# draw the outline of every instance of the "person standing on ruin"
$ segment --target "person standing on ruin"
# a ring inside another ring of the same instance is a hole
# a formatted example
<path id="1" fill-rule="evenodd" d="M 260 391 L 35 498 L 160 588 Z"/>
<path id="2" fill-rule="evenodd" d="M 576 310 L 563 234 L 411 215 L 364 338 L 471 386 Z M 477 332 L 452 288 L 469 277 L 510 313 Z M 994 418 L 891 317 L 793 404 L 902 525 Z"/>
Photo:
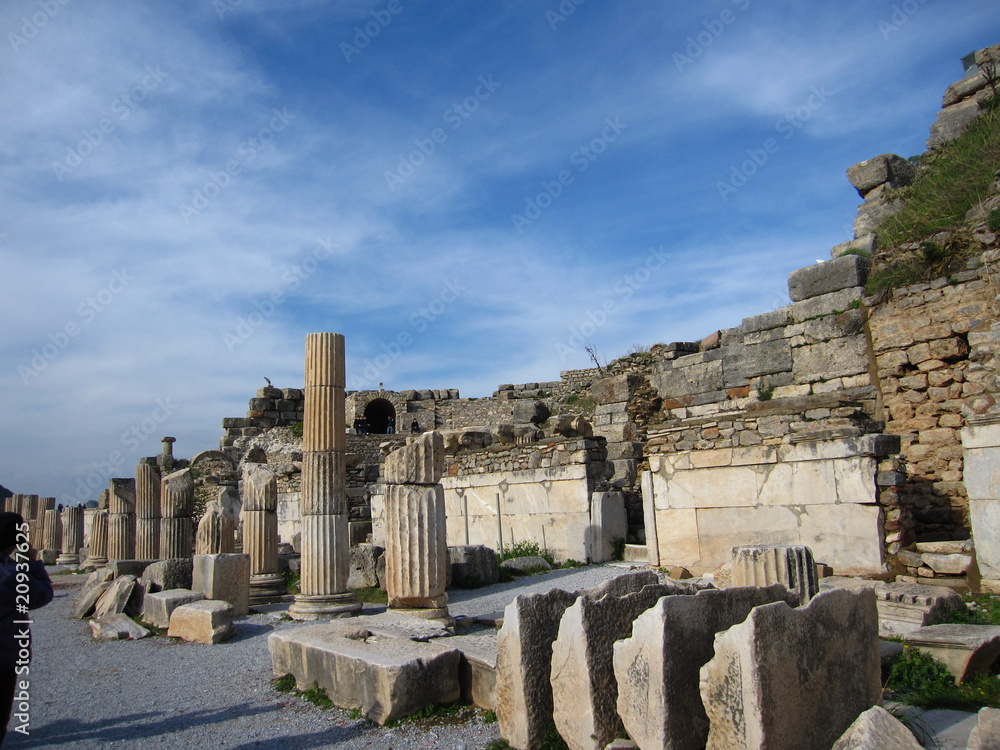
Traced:
<path id="1" fill-rule="evenodd" d="M 418 420 L 414 419 L 411 424 L 410 430 L 412 434 L 418 434 L 420 431 L 420 426 Z"/>
<path id="2" fill-rule="evenodd" d="M 0 739 L 2 745 L 12 712 L 15 692 L 29 694 L 31 685 L 28 666 L 31 655 L 31 641 L 28 611 L 47 605 L 53 599 L 53 586 L 42 561 L 38 560 L 38 552 L 28 538 L 28 526 L 19 513 L 0 512 L 0 710 L 3 720 Z"/>

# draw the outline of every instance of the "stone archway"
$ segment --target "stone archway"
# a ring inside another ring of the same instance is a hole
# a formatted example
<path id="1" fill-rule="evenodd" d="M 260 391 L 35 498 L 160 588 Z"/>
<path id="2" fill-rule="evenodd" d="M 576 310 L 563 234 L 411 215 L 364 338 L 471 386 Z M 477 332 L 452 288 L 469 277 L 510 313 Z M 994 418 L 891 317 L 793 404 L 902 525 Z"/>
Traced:
<path id="1" fill-rule="evenodd" d="M 365 406 L 364 413 L 364 417 L 366 421 L 369 434 L 387 434 L 389 430 L 390 422 L 395 423 L 396 415 L 396 410 L 392 403 L 388 400 L 383 398 L 377 398 L 372 400 Z"/>

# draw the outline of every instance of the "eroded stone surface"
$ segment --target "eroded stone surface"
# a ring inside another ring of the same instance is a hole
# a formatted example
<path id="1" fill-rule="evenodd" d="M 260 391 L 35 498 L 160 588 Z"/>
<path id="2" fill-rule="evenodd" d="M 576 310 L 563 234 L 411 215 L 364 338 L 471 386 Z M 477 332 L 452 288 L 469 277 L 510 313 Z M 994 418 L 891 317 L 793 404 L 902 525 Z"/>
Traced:
<path id="1" fill-rule="evenodd" d="M 967 750 L 995 750 L 1000 747 L 1000 710 L 992 708 L 984 707 L 979 711 L 977 724 L 970 734 Z"/>
<path id="2" fill-rule="evenodd" d="M 922 750 L 922 746 L 905 726 L 881 706 L 874 706 L 861 714 L 833 746 L 832 750 Z"/>
<path id="3" fill-rule="evenodd" d="M 98 640 L 135 640 L 150 636 L 150 631 L 135 622 L 125 614 L 118 613 L 99 618 L 95 618 L 90 621 L 92 636 Z"/>
<path id="4" fill-rule="evenodd" d="M 1000 655 L 1000 626 L 952 624 L 938 624 L 920 628 L 904 636 L 905 642 L 926 652 L 943 663 L 958 682 L 963 682 L 974 676 L 988 673 L 990 668 Z"/>
<path id="5" fill-rule="evenodd" d="M 94 611 L 94 619 L 100 619 L 109 615 L 123 613 L 134 588 L 137 578 L 131 575 L 125 575 L 117 578 L 107 588 L 96 603 Z"/>
<path id="6" fill-rule="evenodd" d="M 244 615 L 249 611 L 249 556 L 242 554 L 214 554 L 212 555 L 197 555 L 193 558 L 192 579 L 192 590 L 199 591 L 204 594 L 206 599 L 215 600 L 222 600 L 230 603 L 233 607 L 235 614 Z"/>
<path id="7" fill-rule="evenodd" d="M 386 458 L 382 470 L 383 479 L 389 484 L 410 484 L 433 485 L 439 482 L 444 472 L 444 459 L 445 453 L 443 436 L 438 432 L 432 431 L 423 434 L 411 443 L 390 453 Z"/>
<path id="8" fill-rule="evenodd" d="M 150 592 L 145 595 L 143 603 L 142 616 L 143 620 L 152 626 L 164 629 L 169 628 L 171 616 L 174 610 L 181 606 L 206 599 L 202 592 L 195 592 L 188 589 L 169 589 L 154 592 Z"/>
<path id="9" fill-rule="evenodd" d="M 235 631 L 233 624 L 234 609 L 229 602 L 216 600 L 202 600 L 179 606 L 171 613 L 167 636 L 180 638 L 186 641 L 207 644 L 216 644 L 228 639 Z"/>

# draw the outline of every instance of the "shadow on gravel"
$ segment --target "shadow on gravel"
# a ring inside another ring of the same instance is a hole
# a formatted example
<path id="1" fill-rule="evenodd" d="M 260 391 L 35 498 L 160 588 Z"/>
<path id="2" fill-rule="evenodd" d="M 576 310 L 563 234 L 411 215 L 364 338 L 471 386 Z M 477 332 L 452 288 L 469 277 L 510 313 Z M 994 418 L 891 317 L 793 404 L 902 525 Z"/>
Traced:
<path id="1" fill-rule="evenodd" d="M 289 735 L 232 746 L 229 750 L 287 750 L 292 747 L 298 750 L 312 748 L 330 747 L 331 745 L 360 737 L 371 729 L 366 730 L 362 724 L 349 727 L 335 727 L 321 731 L 307 734 Z"/>
<path id="2" fill-rule="evenodd" d="M 263 624 L 244 622 L 235 622 L 236 633 L 226 641 L 229 643 L 235 643 L 257 637 L 274 630 L 273 624 Z"/>
<path id="3" fill-rule="evenodd" d="M 101 721 L 61 720 L 33 727 L 27 738 L 13 731 L 12 723 L 3 747 L 20 748 L 70 746 L 86 741 L 110 742 L 129 740 L 138 748 L 140 740 L 183 731 L 193 727 L 210 725 L 230 721 L 236 716 L 247 716 L 274 713 L 279 710 L 279 706 L 253 707 L 248 704 L 241 704 L 218 710 L 182 712 L 166 717 L 160 712 L 150 712 L 128 715 Z"/>

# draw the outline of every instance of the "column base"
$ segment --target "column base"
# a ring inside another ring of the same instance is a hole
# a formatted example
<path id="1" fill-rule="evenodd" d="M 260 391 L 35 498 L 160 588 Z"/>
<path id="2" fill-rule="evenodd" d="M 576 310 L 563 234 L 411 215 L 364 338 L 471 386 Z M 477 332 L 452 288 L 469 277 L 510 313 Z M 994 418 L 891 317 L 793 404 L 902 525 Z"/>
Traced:
<path id="1" fill-rule="evenodd" d="M 339 594 L 306 596 L 308 595 L 296 595 L 294 603 L 289 607 L 288 614 L 291 618 L 298 620 L 331 619 L 333 618 L 348 617 L 359 613 L 362 608 L 362 603 L 358 601 L 352 591 Z"/>
<path id="2" fill-rule="evenodd" d="M 436 607 L 434 608 L 389 608 L 387 612 L 402 614 L 428 620 L 440 620 L 449 625 L 454 625 L 454 620 L 450 617 L 448 607 Z"/>
<path id="3" fill-rule="evenodd" d="M 80 558 L 78 554 L 60 554 L 56 561 L 56 564 L 63 565 L 80 565 Z"/>
<path id="4" fill-rule="evenodd" d="M 249 602 L 251 606 L 256 605 L 275 603 L 288 600 L 292 597 L 288 594 L 284 577 L 280 574 L 259 574 L 250 576 L 249 591 Z"/>

